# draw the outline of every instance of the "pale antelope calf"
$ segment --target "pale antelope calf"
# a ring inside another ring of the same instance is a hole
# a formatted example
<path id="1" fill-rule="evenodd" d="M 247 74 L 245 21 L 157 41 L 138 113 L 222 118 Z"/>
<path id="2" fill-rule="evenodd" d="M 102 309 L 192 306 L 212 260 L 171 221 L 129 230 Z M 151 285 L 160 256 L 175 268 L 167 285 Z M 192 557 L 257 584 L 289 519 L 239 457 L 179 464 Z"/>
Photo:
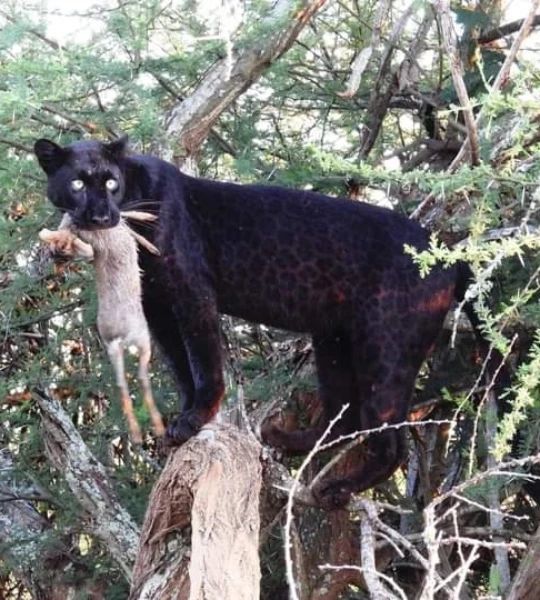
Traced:
<path id="1" fill-rule="evenodd" d="M 139 363 L 138 377 L 141 385 L 144 400 L 148 408 L 155 434 L 161 436 L 164 432 L 164 426 L 153 397 L 149 376 L 149 364 L 151 357 L 151 346 L 148 325 L 143 312 L 141 293 L 141 280 L 137 257 L 137 242 L 131 230 L 123 219 L 116 227 L 97 230 L 79 230 L 74 227 L 69 216 L 65 214 L 58 231 L 42 230 L 39 237 L 53 249 L 68 255 L 89 258 L 93 255 L 98 299 L 97 327 L 114 369 L 120 393 L 123 411 L 127 420 L 131 438 L 136 443 L 140 443 L 142 439 L 140 428 L 134 413 L 125 373 L 124 358 L 124 350 L 132 345 L 138 349 Z"/>

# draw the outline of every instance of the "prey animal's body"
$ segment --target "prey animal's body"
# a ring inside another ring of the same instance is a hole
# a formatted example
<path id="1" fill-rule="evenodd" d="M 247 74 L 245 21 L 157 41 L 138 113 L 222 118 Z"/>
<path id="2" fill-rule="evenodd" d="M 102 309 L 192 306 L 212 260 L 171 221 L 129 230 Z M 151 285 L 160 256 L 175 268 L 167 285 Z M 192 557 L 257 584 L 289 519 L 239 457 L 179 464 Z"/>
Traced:
<path id="1" fill-rule="evenodd" d="M 75 227 L 70 216 L 66 214 L 57 231 L 42 230 L 39 237 L 59 253 L 88 258 L 93 257 L 98 301 L 97 327 L 114 369 L 123 411 L 127 421 L 132 440 L 136 443 L 142 442 L 140 426 L 135 416 L 125 373 L 124 351 L 131 346 L 137 347 L 139 361 L 138 374 L 144 401 L 148 408 L 155 434 L 161 436 L 164 432 L 164 426 L 153 397 L 149 374 L 149 365 L 151 357 L 151 345 L 149 329 L 142 307 L 141 279 L 139 270 L 137 241 L 127 224 L 122 219 L 114 228 L 94 230 L 82 230 Z"/>
<path id="2" fill-rule="evenodd" d="M 317 427 L 287 433 L 273 426 L 265 432 L 265 441 L 291 452 L 309 452 L 328 423 L 346 403 L 350 406 L 332 432 L 332 436 L 399 423 L 406 420 L 417 374 L 441 330 L 445 316 L 454 298 L 463 299 L 471 273 L 466 264 L 435 265 L 425 279 L 404 248 L 406 244 L 420 251 L 429 248 L 429 232 L 398 213 L 359 202 L 332 198 L 306 191 L 254 185 L 238 185 L 189 177 L 158 157 L 127 154 L 124 139 L 105 144 L 95 141 L 76 142 L 64 148 L 48 140 L 37 140 L 34 150 L 48 177 L 48 195 L 53 204 L 70 214 L 79 229 L 101 229 L 116 226 L 122 208 L 138 208 L 150 198 L 153 209 L 159 212 L 159 226 L 152 237 L 160 252 L 159 258 L 143 251 L 138 255 L 143 273 L 143 308 L 152 333 L 172 369 L 184 404 L 181 414 L 167 425 L 167 437 L 171 443 L 182 444 L 216 414 L 224 395 L 223 356 L 219 317 L 220 312 L 279 328 L 311 334 L 324 415 Z M 365 459 L 342 478 L 324 477 L 313 490 L 318 502 L 327 509 L 345 505 L 351 493 L 364 490 L 389 477 L 404 459 L 406 447 L 403 429 L 387 428 L 365 441 Z M 469 303 L 464 306 L 475 327 L 479 324 Z"/>

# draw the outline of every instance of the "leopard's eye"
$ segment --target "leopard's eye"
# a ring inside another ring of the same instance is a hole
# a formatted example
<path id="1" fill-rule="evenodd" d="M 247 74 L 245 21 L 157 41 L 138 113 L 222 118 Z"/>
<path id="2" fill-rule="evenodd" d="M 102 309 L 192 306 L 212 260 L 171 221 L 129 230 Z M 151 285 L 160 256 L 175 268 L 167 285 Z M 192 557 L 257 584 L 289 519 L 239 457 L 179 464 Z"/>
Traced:
<path id="1" fill-rule="evenodd" d="M 105 181 L 105 186 L 107 190 L 113 192 L 117 190 L 119 186 L 118 181 L 114 179 L 109 179 Z"/>
<path id="2" fill-rule="evenodd" d="M 81 191 L 85 186 L 84 182 L 80 179 L 75 179 L 71 181 L 71 189 L 74 191 Z"/>

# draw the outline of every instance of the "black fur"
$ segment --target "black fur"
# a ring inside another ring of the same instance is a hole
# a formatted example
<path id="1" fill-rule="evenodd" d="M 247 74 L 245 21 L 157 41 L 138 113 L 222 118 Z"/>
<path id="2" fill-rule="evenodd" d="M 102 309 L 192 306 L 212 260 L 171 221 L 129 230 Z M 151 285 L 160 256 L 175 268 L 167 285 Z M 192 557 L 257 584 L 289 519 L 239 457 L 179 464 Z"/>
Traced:
<path id="1" fill-rule="evenodd" d="M 325 410 L 325 421 L 314 429 L 289 433 L 271 427 L 265 433 L 266 440 L 294 453 L 309 451 L 329 419 L 335 416 L 345 402 L 351 405 L 332 435 L 399 422 L 406 418 L 417 372 L 434 343 L 455 293 L 463 294 L 464 271 L 462 267 L 434 268 L 424 280 L 403 248 L 406 243 L 420 250 L 428 248 L 428 233 L 417 224 L 392 211 L 362 203 L 277 187 L 243 186 L 188 177 L 173 166 L 152 156 L 125 156 L 123 143 L 78 142 L 63 149 L 42 140 L 36 143 L 36 154 L 48 177 L 48 196 L 58 208 L 69 211 L 80 228 L 95 228 L 95 215 L 109 215 L 109 225 L 116 223 L 120 206 L 159 209 L 159 227 L 154 240 L 162 252 L 158 259 L 142 251 L 143 301 L 148 322 L 174 373 L 184 402 L 183 412 L 168 426 L 168 435 L 173 444 L 185 441 L 217 412 L 224 393 L 222 349 L 218 316 L 221 312 L 289 330 L 312 333 L 321 396 Z M 367 439 L 365 462 L 346 478 L 324 480 L 315 492 L 323 506 L 333 509 L 346 503 L 351 492 L 361 491 L 388 477 L 402 461 L 404 447 L 403 432 L 391 430 Z M 102 182 L 111 175 L 120 181 L 119 193 L 109 194 Z M 71 193 L 69 183 L 74 177 L 85 179 L 85 194 Z"/>

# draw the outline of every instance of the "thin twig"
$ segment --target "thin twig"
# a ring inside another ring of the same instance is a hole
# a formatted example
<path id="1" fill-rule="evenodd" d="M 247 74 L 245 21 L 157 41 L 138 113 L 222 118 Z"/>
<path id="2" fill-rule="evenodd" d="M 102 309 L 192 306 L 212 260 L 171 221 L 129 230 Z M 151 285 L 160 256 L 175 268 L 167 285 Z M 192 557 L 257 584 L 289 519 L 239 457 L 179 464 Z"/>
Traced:
<path id="1" fill-rule="evenodd" d="M 470 161 L 472 166 L 479 165 L 479 143 L 477 126 L 475 121 L 469 96 L 463 77 L 463 65 L 458 48 L 457 40 L 450 14 L 450 6 L 448 0 L 441 0 L 434 4 L 437 12 L 442 34 L 443 42 L 447 53 L 449 57 L 449 64 L 455 89 L 462 107 L 465 122 L 467 130 L 470 150 Z"/>
<path id="2" fill-rule="evenodd" d="M 532 0 L 530 9 L 527 17 L 523 22 L 520 29 L 492 86 L 488 98 L 480 110 L 476 120 L 476 127 L 479 128 L 484 117 L 484 107 L 489 103 L 489 99 L 495 95 L 507 82 L 511 68 L 515 60 L 520 47 L 531 30 L 540 1 L 540 0 Z M 461 149 L 448 168 L 448 172 L 453 173 L 462 161 L 467 151 L 470 140 L 469 137 L 464 143 Z"/>
<path id="3" fill-rule="evenodd" d="M 295 498 L 295 494 L 300 485 L 300 480 L 306 468 L 311 462 L 315 455 L 319 452 L 321 447 L 333 428 L 340 420 L 345 412 L 349 408 L 349 404 L 344 404 L 337 416 L 330 422 L 320 438 L 317 441 L 313 448 L 306 457 L 295 475 L 288 495 L 286 509 L 286 521 L 284 529 L 284 549 L 287 581 L 291 600 L 300 600 L 297 591 L 294 576 L 294 569 L 291 552 L 292 546 L 291 530 L 293 521 L 293 507 Z"/>

